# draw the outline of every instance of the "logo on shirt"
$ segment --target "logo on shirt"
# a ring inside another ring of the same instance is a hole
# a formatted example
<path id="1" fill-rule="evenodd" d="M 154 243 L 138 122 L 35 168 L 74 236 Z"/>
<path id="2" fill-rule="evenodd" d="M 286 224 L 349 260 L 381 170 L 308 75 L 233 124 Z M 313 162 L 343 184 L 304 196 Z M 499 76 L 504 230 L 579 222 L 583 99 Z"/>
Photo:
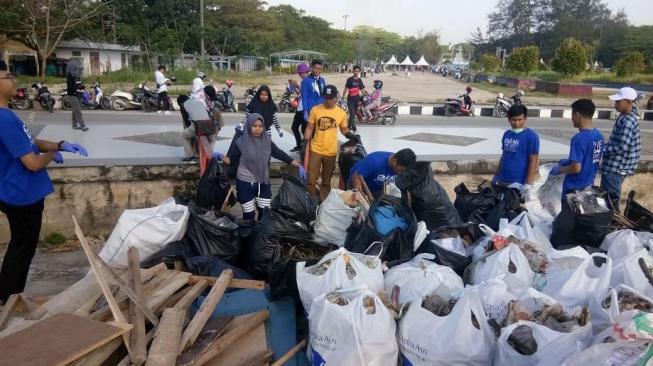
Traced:
<path id="1" fill-rule="evenodd" d="M 325 116 L 324 117 L 320 117 L 317 122 L 317 126 L 319 131 L 324 131 L 337 127 L 337 123 L 335 119 L 331 117 Z"/>
<path id="2" fill-rule="evenodd" d="M 35 145 L 31 131 L 29 130 L 27 126 L 23 124 L 23 128 L 24 132 L 28 139 L 30 143 L 30 145 Z"/>
<path id="3" fill-rule="evenodd" d="M 596 164 L 600 162 L 601 159 L 604 146 L 604 142 L 602 140 L 598 141 L 594 141 L 593 144 L 593 158 L 592 162 Z"/>
<path id="4" fill-rule="evenodd" d="M 504 144 L 504 151 L 509 152 L 516 152 L 518 148 L 519 144 L 519 139 L 515 138 L 505 138 L 503 142 Z"/>
<path id="5" fill-rule="evenodd" d="M 395 179 L 395 176 L 393 175 L 378 174 L 374 181 L 381 183 L 394 183 Z"/>

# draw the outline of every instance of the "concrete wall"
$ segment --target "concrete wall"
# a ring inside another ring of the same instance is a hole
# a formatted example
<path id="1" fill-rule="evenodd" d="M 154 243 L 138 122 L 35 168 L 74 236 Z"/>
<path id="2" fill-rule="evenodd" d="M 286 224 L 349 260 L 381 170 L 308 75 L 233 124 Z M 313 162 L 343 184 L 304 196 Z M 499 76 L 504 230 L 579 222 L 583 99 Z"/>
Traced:
<path id="1" fill-rule="evenodd" d="M 62 233 L 68 237 L 74 237 L 71 216 L 75 215 L 87 234 L 108 236 L 124 209 L 150 207 L 156 205 L 165 198 L 179 194 L 191 194 L 195 191 L 198 174 L 197 166 L 181 165 L 168 165 L 164 166 L 52 168 L 48 171 L 55 185 L 55 193 L 46 198 L 42 237 L 54 232 Z M 455 199 L 454 187 L 462 182 L 473 182 L 482 178 L 490 179 L 497 167 L 497 161 L 450 161 L 432 163 L 436 179 L 443 185 L 452 200 Z M 648 194 L 648 188 L 653 186 L 653 162 L 645 162 L 641 168 L 641 172 L 625 181 L 623 190 L 625 199 L 627 192 L 634 189 L 637 193 L 636 200 L 645 207 L 653 208 L 653 195 Z M 6 243 L 9 238 L 8 224 L 5 217 L 0 213 L 0 243 Z M 279 177 L 281 164 L 273 164 L 272 177 Z"/>

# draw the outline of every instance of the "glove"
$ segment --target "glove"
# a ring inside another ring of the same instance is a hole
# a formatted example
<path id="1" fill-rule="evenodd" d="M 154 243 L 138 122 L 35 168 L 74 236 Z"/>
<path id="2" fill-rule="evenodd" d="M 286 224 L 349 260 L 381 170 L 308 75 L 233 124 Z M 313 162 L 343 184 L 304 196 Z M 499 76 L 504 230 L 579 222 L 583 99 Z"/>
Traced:
<path id="1" fill-rule="evenodd" d="M 350 140 L 354 141 L 359 144 L 361 144 L 361 139 L 360 135 L 355 134 L 351 132 L 349 132 L 344 136 Z"/>
<path id="2" fill-rule="evenodd" d="M 305 181 L 307 177 L 305 168 L 303 167 L 305 166 L 300 165 L 298 168 L 299 177 L 303 180 Z"/>
<path id="3" fill-rule="evenodd" d="M 551 175 L 556 176 L 561 174 L 560 170 L 562 166 L 558 165 L 554 167 L 553 167 L 549 173 L 549 175 Z"/>
<path id="4" fill-rule="evenodd" d="M 86 157 L 88 156 L 88 153 L 86 149 L 81 145 L 76 143 L 71 143 L 65 142 L 61 144 L 60 151 L 62 151 L 79 154 L 80 155 Z"/>
<path id="5" fill-rule="evenodd" d="M 62 154 L 60 152 L 56 152 L 53 161 L 57 164 L 63 164 L 64 160 Z"/>
<path id="6" fill-rule="evenodd" d="M 219 152 L 215 152 L 213 155 L 213 158 L 219 160 L 217 161 L 222 161 L 224 157 L 224 154 L 223 154 Z"/>
<path id="7" fill-rule="evenodd" d="M 563 159 L 559 160 L 558 164 L 561 166 L 567 166 L 571 165 L 571 161 L 568 159 Z"/>
<path id="8" fill-rule="evenodd" d="M 283 134 L 284 135 L 282 130 L 278 130 L 278 134 L 280 138 L 283 138 Z"/>

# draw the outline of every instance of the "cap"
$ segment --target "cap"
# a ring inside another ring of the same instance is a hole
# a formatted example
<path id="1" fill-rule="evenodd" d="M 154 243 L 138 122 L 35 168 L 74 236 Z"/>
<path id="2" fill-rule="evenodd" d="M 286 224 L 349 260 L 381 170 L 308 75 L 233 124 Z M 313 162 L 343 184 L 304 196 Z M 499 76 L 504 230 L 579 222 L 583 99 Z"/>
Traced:
<path id="1" fill-rule="evenodd" d="M 333 99 L 337 98 L 338 94 L 338 92 L 337 88 L 333 85 L 326 85 L 324 89 L 323 97 L 327 99 Z"/>
<path id="2" fill-rule="evenodd" d="M 617 94 L 611 95 L 610 94 L 609 99 L 613 101 L 624 100 L 636 100 L 637 98 L 637 93 L 634 88 L 628 87 L 622 87 Z"/>

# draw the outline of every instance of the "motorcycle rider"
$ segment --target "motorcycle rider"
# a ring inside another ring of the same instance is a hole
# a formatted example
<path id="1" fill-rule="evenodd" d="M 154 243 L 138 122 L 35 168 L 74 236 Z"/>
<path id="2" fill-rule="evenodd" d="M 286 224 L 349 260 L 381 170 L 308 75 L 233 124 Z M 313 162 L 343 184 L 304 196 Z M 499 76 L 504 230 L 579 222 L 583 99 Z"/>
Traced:
<path id="1" fill-rule="evenodd" d="M 170 114 L 170 107 L 167 92 L 167 88 L 169 81 L 165 76 L 166 69 L 165 65 L 159 65 L 155 74 L 155 78 L 157 87 L 158 97 L 158 106 L 163 105 L 163 109 L 165 114 Z M 162 111 L 158 109 L 158 113 L 162 113 Z"/>
<path id="2" fill-rule="evenodd" d="M 197 163 L 196 149 L 193 144 L 193 140 L 196 136 L 196 131 L 195 126 L 191 121 L 211 119 L 216 123 L 216 133 L 207 137 L 211 144 L 216 140 L 218 132 L 224 124 L 223 117 L 214 105 L 218 98 L 217 93 L 214 87 L 209 85 L 203 88 L 202 93 L 204 99 L 192 98 L 185 96 L 181 96 L 177 99 L 180 106 L 180 110 L 182 115 L 184 129 L 181 134 L 183 141 L 184 153 L 185 157 L 181 160 L 185 163 Z"/>
<path id="3" fill-rule="evenodd" d="M 204 84 L 203 80 L 206 78 L 206 74 L 204 72 L 200 71 L 201 72 L 198 72 L 197 76 L 193 81 L 191 93 L 191 97 L 195 99 L 202 100 L 204 99 Z"/>
<path id="4" fill-rule="evenodd" d="M 290 150 L 291 152 L 295 152 L 299 151 L 302 138 L 304 132 L 306 127 L 306 121 L 304 117 L 304 110 L 302 102 L 301 91 L 301 84 L 303 80 L 307 78 L 309 71 L 308 65 L 302 63 L 298 65 L 296 69 L 297 73 L 301 79 L 297 86 L 299 97 L 298 99 L 299 103 L 294 116 L 292 124 L 291 129 L 294 135 L 296 142 L 296 147 Z"/>
<path id="5" fill-rule="evenodd" d="M 364 113 L 368 122 L 373 120 L 373 115 L 372 110 L 379 107 L 381 104 L 382 96 L 382 92 L 383 82 L 380 80 L 374 80 L 374 91 L 368 98 L 369 104 L 364 107 Z"/>
<path id="6" fill-rule="evenodd" d="M 81 102 L 78 96 L 78 89 L 81 82 L 80 80 L 83 69 L 78 60 L 72 59 L 68 61 L 66 69 L 66 75 L 67 95 L 65 98 L 67 103 L 71 106 L 72 112 L 72 128 L 84 131 L 88 131 L 88 127 L 85 124 L 81 110 Z"/>
<path id="7" fill-rule="evenodd" d="M 471 110 L 473 103 L 473 101 L 470 95 L 472 92 L 472 90 L 471 86 L 467 86 L 462 96 L 463 96 L 463 108 L 467 110 Z"/>
<path id="8" fill-rule="evenodd" d="M 361 78 L 360 79 L 361 68 L 358 64 L 353 67 L 353 75 L 347 79 L 345 86 L 344 95 L 346 96 L 349 113 L 349 129 L 355 132 L 357 128 L 356 127 L 356 114 L 355 112 L 358 105 L 361 97 L 361 93 L 365 94 L 365 87 L 363 82 Z"/>

